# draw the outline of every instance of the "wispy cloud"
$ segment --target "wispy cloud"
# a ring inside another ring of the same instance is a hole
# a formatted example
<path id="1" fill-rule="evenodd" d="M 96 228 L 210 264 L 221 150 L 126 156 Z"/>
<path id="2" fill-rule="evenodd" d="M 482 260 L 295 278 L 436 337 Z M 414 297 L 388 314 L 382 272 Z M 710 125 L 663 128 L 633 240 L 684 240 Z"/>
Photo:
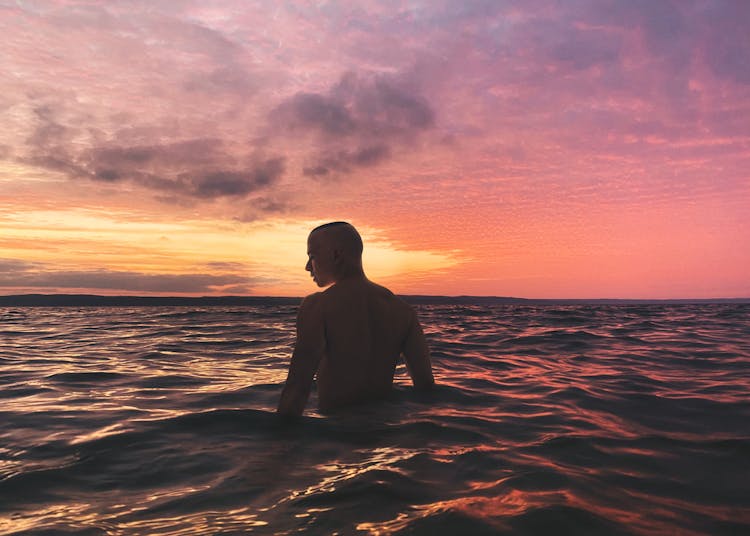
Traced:
<path id="1" fill-rule="evenodd" d="M 39 263 L 30 263 L 16 259 L 0 259 L 0 287 L 48 289 L 94 289 L 125 292 L 166 293 L 210 293 L 224 290 L 229 287 L 236 292 L 241 289 L 243 294 L 252 292 L 253 282 L 252 278 L 230 273 L 218 274 L 150 274 L 135 272 L 104 270 L 79 271 L 57 270 L 50 266 Z"/>

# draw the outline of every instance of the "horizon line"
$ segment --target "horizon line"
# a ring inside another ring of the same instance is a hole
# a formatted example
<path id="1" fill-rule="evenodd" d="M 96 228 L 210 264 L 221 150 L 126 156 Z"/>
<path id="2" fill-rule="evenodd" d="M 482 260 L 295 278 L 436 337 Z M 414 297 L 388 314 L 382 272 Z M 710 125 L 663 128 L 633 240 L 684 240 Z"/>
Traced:
<path id="1" fill-rule="evenodd" d="M 0 294 L 0 305 L 42 305 L 42 302 L 52 302 L 56 305 L 61 305 L 67 300 L 75 303 L 70 305 L 86 305 L 86 301 L 104 302 L 108 301 L 119 302 L 130 300 L 151 302 L 160 301 L 185 302 L 189 301 L 198 302 L 281 300 L 301 300 L 305 296 L 215 295 L 187 296 L 181 295 L 138 295 L 124 294 L 116 295 L 77 293 L 26 293 L 22 294 Z M 602 303 L 607 302 L 614 303 L 750 303 L 750 297 L 676 298 L 532 298 L 509 296 L 483 295 L 471 295 L 465 294 L 455 295 L 403 294 L 395 294 L 400 297 L 409 300 L 434 302 L 439 300 L 452 301 L 487 301 L 534 303 Z"/>

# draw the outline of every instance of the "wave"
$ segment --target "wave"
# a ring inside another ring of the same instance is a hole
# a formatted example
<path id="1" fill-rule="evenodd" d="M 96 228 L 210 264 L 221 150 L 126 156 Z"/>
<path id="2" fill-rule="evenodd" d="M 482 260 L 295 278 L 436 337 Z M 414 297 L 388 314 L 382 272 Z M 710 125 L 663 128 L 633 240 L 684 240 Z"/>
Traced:
<path id="1" fill-rule="evenodd" d="M 3 343 L 0 347 L 0 532 L 11 534 L 135 534 L 177 535 L 201 533 L 539 534 L 730 534 L 750 532 L 750 518 L 744 505 L 749 489 L 750 353 L 750 306 L 726 304 L 665 306 L 421 305 L 417 308 L 431 346 L 437 387 L 430 393 L 413 392 L 401 366 L 390 398 L 323 416 L 314 409 L 314 392 L 307 415 L 292 424 L 274 415 L 294 338 L 295 306 L 194 308 L 174 307 L 75 309 L 1 309 Z"/>

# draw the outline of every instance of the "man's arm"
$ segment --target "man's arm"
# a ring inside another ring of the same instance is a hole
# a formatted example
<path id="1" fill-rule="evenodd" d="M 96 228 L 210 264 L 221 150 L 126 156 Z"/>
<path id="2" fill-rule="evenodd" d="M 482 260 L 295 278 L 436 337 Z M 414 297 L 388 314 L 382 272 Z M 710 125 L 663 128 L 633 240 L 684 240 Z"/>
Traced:
<path id="1" fill-rule="evenodd" d="M 408 371 L 413 383 L 414 387 L 418 389 L 430 389 L 434 384 L 434 378 L 432 372 L 430 356 L 428 347 L 420 324 L 415 313 L 412 309 L 411 325 L 403 347 L 403 353 Z"/>
<path id="2" fill-rule="evenodd" d="M 299 309 L 297 321 L 297 338 L 294 349 L 287 378 L 278 404 L 277 413 L 286 416 L 298 416 L 302 414 L 308 399 L 313 378 L 325 351 L 325 338 L 323 317 L 320 302 L 322 298 L 320 294 L 314 294 L 304 299 Z"/>

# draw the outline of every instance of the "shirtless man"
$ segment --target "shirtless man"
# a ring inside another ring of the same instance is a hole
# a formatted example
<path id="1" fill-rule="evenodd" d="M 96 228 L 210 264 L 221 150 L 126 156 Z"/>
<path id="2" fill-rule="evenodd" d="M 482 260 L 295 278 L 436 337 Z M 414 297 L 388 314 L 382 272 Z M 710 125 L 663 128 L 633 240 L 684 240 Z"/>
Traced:
<path id="1" fill-rule="evenodd" d="M 349 405 L 385 397 L 391 390 L 397 360 L 402 353 L 414 386 L 419 389 L 428 389 L 434 384 L 429 353 L 421 327 L 412 308 L 385 288 L 368 280 L 363 271 L 361 259 L 362 249 L 361 237 L 353 226 L 344 222 L 333 222 L 315 228 L 308 237 L 308 261 L 305 268 L 319 287 L 331 287 L 305 298 L 299 308 L 297 323 L 297 338 L 286 382 L 281 395 L 277 412 L 288 417 L 301 415 L 308 399 L 313 378 L 317 374 L 318 409 L 325 412 Z"/>

